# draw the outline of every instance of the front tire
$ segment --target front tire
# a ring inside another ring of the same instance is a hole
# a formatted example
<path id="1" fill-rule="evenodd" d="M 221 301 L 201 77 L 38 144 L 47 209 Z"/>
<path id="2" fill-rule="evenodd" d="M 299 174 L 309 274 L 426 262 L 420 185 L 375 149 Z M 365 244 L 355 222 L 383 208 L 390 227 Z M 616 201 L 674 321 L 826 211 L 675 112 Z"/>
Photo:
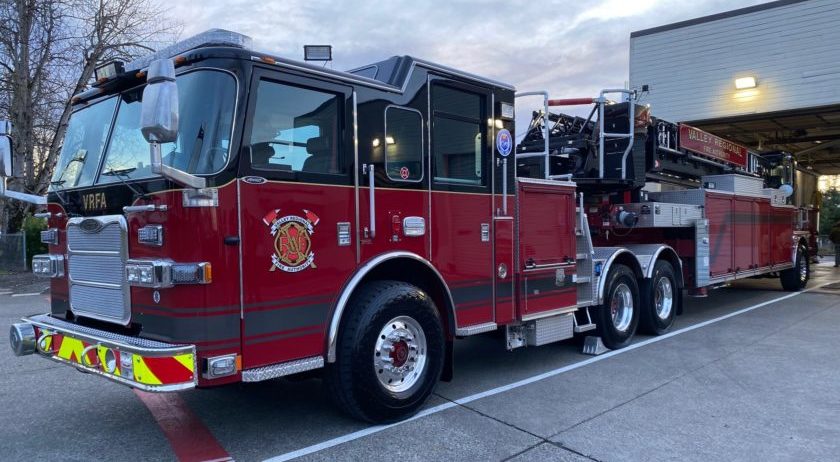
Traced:
<path id="1" fill-rule="evenodd" d="M 638 284 L 635 275 L 631 269 L 624 265 L 616 264 L 609 271 L 605 287 L 607 288 L 603 304 L 596 312 L 597 326 L 598 332 L 605 346 L 611 349 L 619 349 L 629 345 L 638 327 L 640 300 Z"/>
<path id="2" fill-rule="evenodd" d="M 438 311 L 428 294 L 410 284 L 394 281 L 374 281 L 362 288 L 353 298 L 340 328 L 336 352 L 336 361 L 327 368 L 326 383 L 331 397 L 340 408 L 355 418 L 374 423 L 388 423 L 406 418 L 417 412 L 431 394 L 440 378 L 445 356 L 445 341 Z"/>
<path id="3" fill-rule="evenodd" d="M 669 330 L 675 321 L 679 292 L 673 267 L 668 261 L 660 260 L 655 263 L 652 277 L 643 287 L 640 326 L 644 332 L 653 335 L 661 335 Z"/>
<path id="4" fill-rule="evenodd" d="M 810 277 L 810 263 L 806 248 L 800 246 L 797 253 L 797 258 L 794 267 L 780 272 L 780 281 L 784 290 L 789 291 L 799 291 L 805 288 Z"/>

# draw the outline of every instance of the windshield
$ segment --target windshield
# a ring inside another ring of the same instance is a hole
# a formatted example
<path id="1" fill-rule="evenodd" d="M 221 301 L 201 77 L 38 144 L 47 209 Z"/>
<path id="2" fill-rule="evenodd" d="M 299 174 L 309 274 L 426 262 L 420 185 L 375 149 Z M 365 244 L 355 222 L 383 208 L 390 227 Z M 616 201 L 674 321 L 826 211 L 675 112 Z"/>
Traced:
<path id="1" fill-rule="evenodd" d="M 140 130 L 140 112 L 143 87 L 138 87 L 107 100 L 75 112 L 70 119 L 68 130 L 53 179 L 53 189 L 71 188 L 153 176 L 149 163 L 149 147 Z M 221 71 L 201 70 L 177 76 L 180 114 L 178 140 L 160 145 L 164 163 L 192 174 L 209 174 L 221 170 L 228 160 L 236 92 L 235 80 L 231 75 Z M 103 166 L 97 178 L 100 162 Z M 116 118 L 112 117 L 116 106 Z"/>

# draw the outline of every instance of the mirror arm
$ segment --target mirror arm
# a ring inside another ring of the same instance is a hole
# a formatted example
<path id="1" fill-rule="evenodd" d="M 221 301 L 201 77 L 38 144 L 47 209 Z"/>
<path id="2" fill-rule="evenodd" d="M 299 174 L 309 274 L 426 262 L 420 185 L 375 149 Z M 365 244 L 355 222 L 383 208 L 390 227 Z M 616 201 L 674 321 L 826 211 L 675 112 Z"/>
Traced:
<path id="1" fill-rule="evenodd" d="M 172 167 L 163 163 L 162 158 L 160 143 L 153 140 L 150 145 L 151 169 L 152 173 L 159 174 L 182 185 L 197 189 L 202 189 L 206 187 L 206 182 L 205 178 L 196 176 Z"/>
<path id="2" fill-rule="evenodd" d="M 7 190 L 5 178 L 0 178 L 0 197 L 6 197 L 12 199 L 16 199 L 25 202 L 37 205 L 47 205 L 47 196 L 39 196 L 30 194 Z"/>

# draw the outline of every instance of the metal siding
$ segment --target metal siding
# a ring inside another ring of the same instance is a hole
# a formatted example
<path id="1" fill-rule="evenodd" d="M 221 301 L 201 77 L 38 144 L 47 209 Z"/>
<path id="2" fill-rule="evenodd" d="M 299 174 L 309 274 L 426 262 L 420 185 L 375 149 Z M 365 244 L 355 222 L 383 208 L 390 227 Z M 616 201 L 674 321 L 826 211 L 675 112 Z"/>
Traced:
<path id="1" fill-rule="evenodd" d="M 632 38 L 630 42 L 630 81 L 633 88 L 648 84 L 652 89 L 642 102 L 651 104 L 657 116 L 674 121 L 683 121 L 820 106 L 840 103 L 840 48 L 835 45 L 840 42 L 840 2 L 832 0 L 813 0 L 714 21 Z M 734 78 L 748 75 L 755 76 L 759 85 L 753 90 L 735 90 Z"/>

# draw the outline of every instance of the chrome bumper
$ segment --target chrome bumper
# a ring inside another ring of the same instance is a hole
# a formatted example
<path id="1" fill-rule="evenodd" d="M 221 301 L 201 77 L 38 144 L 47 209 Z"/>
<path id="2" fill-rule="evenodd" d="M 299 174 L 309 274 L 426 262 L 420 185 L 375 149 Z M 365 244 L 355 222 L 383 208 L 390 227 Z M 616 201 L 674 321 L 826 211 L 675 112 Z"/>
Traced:
<path id="1" fill-rule="evenodd" d="M 11 325 L 10 340 L 13 351 L 19 356 L 36 353 L 58 362 L 70 365 L 82 371 L 99 375 L 119 383 L 150 392 L 167 392 L 194 388 L 197 382 L 196 365 L 196 350 L 194 345 L 177 345 L 115 333 L 74 324 L 45 314 L 23 318 L 21 323 Z"/>

